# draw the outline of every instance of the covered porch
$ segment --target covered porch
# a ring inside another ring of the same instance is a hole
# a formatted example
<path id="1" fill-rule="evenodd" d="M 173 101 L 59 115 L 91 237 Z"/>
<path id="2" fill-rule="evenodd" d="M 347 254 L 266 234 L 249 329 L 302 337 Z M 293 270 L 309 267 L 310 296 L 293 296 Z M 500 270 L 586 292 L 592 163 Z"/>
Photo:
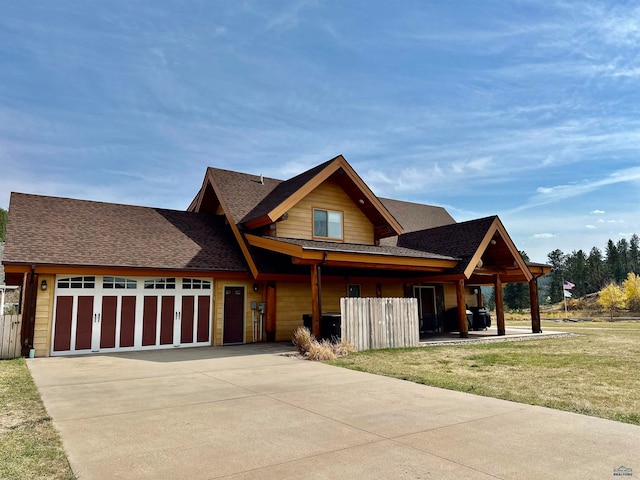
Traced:
<path id="1" fill-rule="evenodd" d="M 323 282 L 363 283 L 376 284 L 375 296 L 386 296 L 378 285 L 391 279 L 401 286 L 405 297 L 418 297 L 422 316 L 430 314 L 438 318 L 435 333 L 444 335 L 443 321 L 446 310 L 457 309 L 458 338 L 468 338 L 470 334 L 466 313 L 468 307 L 484 307 L 484 302 L 481 286 L 494 287 L 496 308 L 495 329 L 489 330 L 493 336 L 507 336 L 504 317 L 503 285 L 514 282 L 528 283 L 530 297 L 532 333 L 541 333 L 537 279 L 549 273 L 551 266 L 524 262 L 497 216 L 481 220 L 443 227 L 447 231 L 441 232 L 449 242 L 444 250 L 432 241 L 438 238 L 437 228 L 419 233 L 431 241 L 398 242 L 397 246 L 354 245 L 320 241 L 277 238 L 264 236 L 244 235 L 250 246 L 279 256 L 281 266 L 284 262 L 296 269 L 298 281 L 309 282 L 311 297 L 311 312 L 313 334 L 319 337 L 321 317 L 327 312 L 323 305 Z M 267 290 L 267 326 L 276 322 L 269 306 L 275 304 L 275 277 L 263 280 L 273 280 L 273 286 Z M 419 295 L 425 289 L 433 289 L 433 297 L 428 312 Z M 455 249 L 461 244 L 455 242 L 455 233 L 464 232 L 464 249 Z M 286 291 L 278 291 L 277 295 L 287 295 Z"/>

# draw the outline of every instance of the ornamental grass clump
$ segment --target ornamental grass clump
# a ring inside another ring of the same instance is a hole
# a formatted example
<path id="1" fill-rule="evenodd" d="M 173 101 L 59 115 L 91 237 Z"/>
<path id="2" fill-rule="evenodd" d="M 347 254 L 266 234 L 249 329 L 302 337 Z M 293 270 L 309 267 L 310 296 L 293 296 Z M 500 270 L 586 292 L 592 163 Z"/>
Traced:
<path id="1" fill-rule="evenodd" d="M 312 342 L 312 336 L 308 328 L 304 327 L 299 327 L 293 332 L 292 342 L 293 344 L 301 355 L 305 355 L 309 350 L 311 346 Z"/>
<path id="2" fill-rule="evenodd" d="M 336 360 L 336 355 L 333 350 L 332 345 L 329 341 L 325 340 L 321 342 L 314 340 L 311 344 L 310 348 L 305 357 L 310 360 L 320 361 L 329 360 Z"/>
<path id="3" fill-rule="evenodd" d="M 339 357 L 345 356 L 351 353 L 355 352 L 355 347 L 348 342 L 342 340 L 335 342 L 324 340 L 320 342 L 312 335 L 308 328 L 301 326 L 294 331 L 292 338 L 292 342 L 300 354 L 306 359 L 319 361 L 328 360 L 333 360 Z"/>

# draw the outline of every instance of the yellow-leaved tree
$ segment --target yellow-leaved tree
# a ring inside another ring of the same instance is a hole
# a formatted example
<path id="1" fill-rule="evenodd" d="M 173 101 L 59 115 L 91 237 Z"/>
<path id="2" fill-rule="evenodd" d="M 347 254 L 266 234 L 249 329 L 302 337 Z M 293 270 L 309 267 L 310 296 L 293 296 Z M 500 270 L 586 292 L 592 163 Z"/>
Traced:
<path id="1" fill-rule="evenodd" d="M 625 294 L 622 288 L 613 282 L 611 282 L 599 292 L 599 296 L 597 303 L 610 311 L 610 320 L 613 321 L 613 313 L 615 309 L 622 308 L 625 306 L 626 299 Z"/>
<path id="2" fill-rule="evenodd" d="M 634 273 L 629 273 L 626 280 L 623 283 L 623 288 L 626 302 L 626 306 L 633 311 L 640 311 L 640 276 L 638 276 Z"/>

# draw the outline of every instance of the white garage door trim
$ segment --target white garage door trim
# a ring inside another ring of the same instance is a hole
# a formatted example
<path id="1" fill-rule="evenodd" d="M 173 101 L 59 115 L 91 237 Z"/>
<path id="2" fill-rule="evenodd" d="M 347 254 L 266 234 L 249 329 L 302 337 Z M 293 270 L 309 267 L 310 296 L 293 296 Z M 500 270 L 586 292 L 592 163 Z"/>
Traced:
<path id="1" fill-rule="evenodd" d="M 50 355 L 88 354 L 102 352 L 118 352 L 201 346 L 211 345 L 213 304 L 213 279 L 182 277 L 151 277 L 81 276 L 57 275 L 54 299 Z"/>

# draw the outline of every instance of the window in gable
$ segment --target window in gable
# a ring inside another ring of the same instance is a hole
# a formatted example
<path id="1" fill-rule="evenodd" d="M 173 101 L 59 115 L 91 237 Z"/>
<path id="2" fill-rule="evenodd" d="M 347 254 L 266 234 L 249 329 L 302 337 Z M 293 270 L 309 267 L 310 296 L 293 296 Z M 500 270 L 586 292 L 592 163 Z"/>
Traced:
<path id="1" fill-rule="evenodd" d="M 343 240 L 343 216 L 342 212 L 318 209 L 313 209 L 313 237 Z"/>

